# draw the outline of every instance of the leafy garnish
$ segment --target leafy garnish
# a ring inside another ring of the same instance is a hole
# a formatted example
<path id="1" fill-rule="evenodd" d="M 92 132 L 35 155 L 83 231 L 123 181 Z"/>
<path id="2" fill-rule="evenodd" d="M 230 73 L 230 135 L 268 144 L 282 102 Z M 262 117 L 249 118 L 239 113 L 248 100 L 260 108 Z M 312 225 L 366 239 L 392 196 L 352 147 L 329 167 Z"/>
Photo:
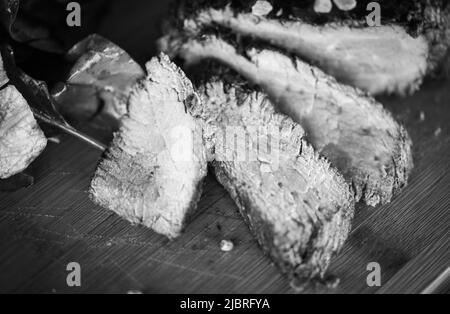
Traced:
<path id="1" fill-rule="evenodd" d="M 56 53 L 63 53 L 63 49 L 60 43 L 53 39 L 48 28 L 41 23 L 37 23 L 34 19 L 25 17 L 20 11 L 19 15 L 19 8 L 23 7 L 32 9 L 32 6 L 36 7 L 37 1 L 33 0 L 22 3 L 18 0 L 0 0 L 0 17 L 2 25 L 10 37 L 17 42 L 24 43 L 30 46 L 44 51 Z M 40 5 L 42 5 L 42 1 L 40 1 Z"/>
<path id="2" fill-rule="evenodd" d="M 103 151 L 107 148 L 98 141 L 93 139 L 78 131 L 74 128 L 63 118 L 54 105 L 54 101 L 48 91 L 46 83 L 41 81 L 36 80 L 24 73 L 21 69 L 16 66 L 14 58 L 14 53 L 10 47 L 1 47 L 1 53 L 5 70 L 10 81 L 22 94 L 27 101 L 36 119 L 59 129 L 82 140 L 87 143 Z"/>
<path id="3" fill-rule="evenodd" d="M 64 114 L 76 120 L 83 119 L 93 119 L 103 114 L 118 121 L 127 111 L 126 104 L 132 88 L 137 81 L 145 76 L 145 72 L 123 49 L 106 39 L 96 34 L 92 34 L 69 50 L 66 58 L 75 63 L 65 82 L 61 84 L 58 89 L 54 91 L 53 96 Z"/>

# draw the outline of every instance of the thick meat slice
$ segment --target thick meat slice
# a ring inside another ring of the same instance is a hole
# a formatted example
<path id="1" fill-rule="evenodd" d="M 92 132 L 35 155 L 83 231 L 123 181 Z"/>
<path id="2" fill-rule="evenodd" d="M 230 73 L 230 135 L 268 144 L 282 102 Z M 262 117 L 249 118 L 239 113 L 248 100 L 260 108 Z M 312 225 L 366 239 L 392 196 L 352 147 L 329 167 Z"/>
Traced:
<path id="1" fill-rule="evenodd" d="M 348 235 L 354 208 L 354 200 L 349 188 L 342 177 L 305 142 L 303 129 L 289 118 L 275 112 L 273 106 L 266 96 L 255 92 L 241 91 L 232 86 L 225 89 L 222 81 L 213 81 L 206 84 L 199 90 L 204 103 L 190 109 L 193 115 L 204 122 L 204 136 L 213 160 L 212 165 L 218 180 L 229 192 L 261 245 L 283 271 L 293 278 L 306 279 L 323 276 L 333 255 L 339 251 Z M 232 79 L 233 83 L 237 85 L 239 80 Z"/>
<path id="2" fill-rule="evenodd" d="M 282 110 L 306 129 L 309 140 L 316 150 L 328 158 L 344 175 L 354 188 L 358 200 L 362 198 L 370 205 L 389 202 L 395 193 L 407 184 L 408 176 L 412 167 L 411 142 L 405 129 L 397 123 L 388 112 L 384 110 L 380 104 L 353 88 L 341 85 L 321 71 L 296 59 L 291 59 L 282 54 L 272 50 L 248 49 L 247 58 L 237 53 L 234 47 L 215 37 L 211 37 L 202 41 L 193 40 L 186 43 L 180 51 L 180 55 L 189 63 L 195 63 L 205 59 L 217 60 L 244 76 L 251 83 L 260 86 Z"/>
<path id="3" fill-rule="evenodd" d="M 151 60 L 147 65 L 148 77 L 135 85 L 131 94 L 128 106 L 128 112 L 121 122 L 121 126 L 103 160 L 100 164 L 91 185 L 91 194 L 94 201 L 122 216 L 133 223 L 142 224 L 170 238 L 178 236 L 200 197 L 202 182 L 206 174 L 206 158 L 200 132 L 196 132 L 196 123 L 186 110 L 185 106 L 196 97 L 192 85 L 182 72 L 165 55 Z"/>
<path id="4" fill-rule="evenodd" d="M 26 101 L 17 89 L 12 84 L 0 90 L 0 179 L 6 179 L 25 170 L 40 154 L 45 148 L 47 143 L 47 139 L 39 127 Z M 5 73 L 1 70 L 0 73 Z"/>
<path id="5" fill-rule="evenodd" d="M 207 9 L 201 12 L 193 19 L 186 21 L 185 32 L 195 34 L 200 33 L 203 28 L 215 25 L 227 28 L 237 34 L 265 41 L 316 64 L 326 72 L 344 83 L 360 88 L 373 94 L 388 93 L 396 93 L 405 94 L 417 89 L 426 73 L 429 47 L 425 36 L 412 37 L 401 26 L 389 25 L 373 27 L 356 28 L 344 25 L 331 24 L 320 26 L 312 25 L 299 21 L 283 21 L 261 17 L 248 13 L 235 13 L 229 8 L 219 10 Z"/>
<path id="6" fill-rule="evenodd" d="M 390 93 L 406 94 L 415 91 L 420 85 L 425 75 L 433 75 L 442 73 L 441 69 L 450 46 L 450 6 L 447 0 L 413 0 L 385 1 L 381 4 L 380 25 L 375 27 L 368 26 L 375 12 L 368 10 L 369 0 L 360 0 L 354 8 L 356 1 L 333 1 L 341 10 L 332 8 L 330 1 L 297 0 L 287 1 L 270 1 L 273 9 L 262 14 L 256 14 L 254 8 L 260 2 L 219 0 L 212 3 L 201 0 L 188 1 L 180 0 L 174 20 L 166 22 L 165 35 L 180 32 L 182 37 L 199 38 L 203 35 L 213 32 L 235 39 L 236 46 L 251 39 L 261 45 L 273 45 L 288 53 L 292 53 L 305 60 L 316 65 L 342 82 L 360 88 L 373 94 Z M 340 11 L 345 7 L 352 8 L 349 12 Z"/>

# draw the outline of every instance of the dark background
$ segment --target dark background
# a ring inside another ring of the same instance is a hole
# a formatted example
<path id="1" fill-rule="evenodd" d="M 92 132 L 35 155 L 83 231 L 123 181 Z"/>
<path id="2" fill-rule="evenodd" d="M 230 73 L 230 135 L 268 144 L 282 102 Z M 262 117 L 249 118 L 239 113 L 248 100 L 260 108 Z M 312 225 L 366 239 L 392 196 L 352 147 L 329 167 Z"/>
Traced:
<path id="1" fill-rule="evenodd" d="M 172 1 L 158 1 L 134 0 L 130 1 L 110 0 L 86 0 L 80 1 L 82 8 L 82 20 L 81 27 L 67 27 L 66 22 L 67 11 L 65 3 L 59 3 L 69 0 L 49 0 L 45 1 L 34 0 L 30 2 L 20 1 L 19 16 L 32 26 L 44 26 L 49 34 L 49 40 L 58 44 L 62 50 L 57 53 L 50 53 L 44 49 L 34 49 L 28 42 L 22 43 L 13 40 L 10 42 L 14 48 L 18 65 L 27 73 L 37 79 L 45 81 L 51 86 L 59 81 L 63 81 L 72 64 L 66 61 L 63 53 L 90 34 L 98 33 L 121 47 L 143 66 L 156 52 L 156 41 L 161 33 L 161 22 L 167 15 Z"/>

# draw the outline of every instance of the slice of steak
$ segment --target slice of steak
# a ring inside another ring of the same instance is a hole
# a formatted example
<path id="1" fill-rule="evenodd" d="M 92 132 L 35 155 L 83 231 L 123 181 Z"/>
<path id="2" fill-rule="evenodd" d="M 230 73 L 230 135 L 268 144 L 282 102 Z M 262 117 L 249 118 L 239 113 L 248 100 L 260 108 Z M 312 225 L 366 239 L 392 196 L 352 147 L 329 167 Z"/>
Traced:
<path id="1" fill-rule="evenodd" d="M 206 173 L 206 158 L 201 136 L 201 132 L 197 132 L 195 120 L 188 113 L 185 106 L 196 97 L 192 84 L 178 68 L 166 56 L 162 55 L 158 58 L 152 59 L 147 65 L 148 76 L 136 84 L 132 90 L 128 105 L 128 112 L 121 121 L 121 126 L 105 156 L 99 165 L 91 185 L 91 196 L 94 201 L 104 207 L 113 211 L 135 224 L 142 224 L 170 238 L 174 238 L 179 235 L 194 209 L 201 194 L 202 183 Z"/>
<path id="2" fill-rule="evenodd" d="M 425 74 L 427 67 L 428 45 L 423 35 L 413 39 L 403 28 L 396 26 L 387 26 L 364 28 L 353 28 L 346 26 L 327 25 L 323 26 L 315 26 L 297 21 L 281 21 L 258 17 L 251 14 L 235 14 L 230 9 L 218 10 L 210 9 L 199 13 L 198 17 L 187 25 L 194 23 L 199 28 L 215 24 L 227 28 L 240 35 L 249 36 L 254 39 L 263 40 L 314 63 L 342 82 L 365 90 L 373 94 L 388 93 L 408 93 L 412 90 L 416 90 Z"/>
<path id="3" fill-rule="evenodd" d="M 28 104 L 24 98 L 16 88 L 12 85 L 8 85 L 0 90 L 0 179 L 6 179 L 23 171 L 38 157 L 45 148 L 47 144 L 47 139 L 38 125 Z"/>
<path id="4" fill-rule="evenodd" d="M 329 159 L 334 166 L 338 168 L 354 188 L 357 200 L 363 199 L 368 205 L 387 204 L 397 192 L 407 184 L 408 177 L 413 165 L 411 150 L 411 141 L 407 133 L 379 103 L 354 88 L 342 85 L 318 69 L 302 62 L 296 58 L 292 59 L 274 50 L 261 50 L 248 48 L 245 56 L 238 54 L 234 47 L 222 40 L 212 36 L 201 41 L 193 40 L 186 42 L 179 51 L 181 56 L 189 63 L 197 63 L 207 59 L 217 60 L 243 76 L 250 83 L 262 88 L 278 106 L 281 111 L 289 115 L 306 129 L 309 140 L 316 150 Z"/>
<path id="5" fill-rule="evenodd" d="M 203 101 L 189 108 L 193 116 L 204 123 L 204 138 L 213 160 L 212 165 L 218 180 L 230 194 L 261 245 L 281 269 L 293 279 L 307 280 L 323 276 L 329 265 L 331 257 L 340 250 L 349 233 L 354 210 L 354 200 L 349 187 L 341 176 L 325 159 L 321 158 L 305 140 L 303 128 L 287 117 L 275 112 L 273 105 L 264 94 L 238 88 L 240 80 L 234 76 L 228 80 L 231 84 L 223 84 L 224 77 L 220 75 L 220 79 L 212 80 L 201 86 L 199 92 Z"/>
<path id="6" fill-rule="evenodd" d="M 434 73 L 440 66 L 450 46 L 450 6 L 441 0 L 415 0 L 412 6 L 402 1 L 397 5 L 404 11 L 400 14 L 391 11 L 388 15 L 383 8 L 382 14 L 386 14 L 391 18 L 383 19 L 382 26 L 368 27 L 365 20 L 366 12 L 344 17 L 332 14 L 327 23 L 318 22 L 318 14 L 310 8 L 314 5 L 309 1 L 297 1 L 299 16 L 257 16 L 250 11 L 240 7 L 234 9 L 230 6 L 214 8 L 199 1 L 180 7 L 179 16 L 183 21 L 178 21 L 178 30 L 182 29 L 183 36 L 200 36 L 212 29 L 223 34 L 232 33 L 281 48 L 315 64 L 344 83 L 360 88 L 373 94 L 390 93 L 406 94 L 416 91 L 426 74 Z M 361 12 L 361 3 L 355 12 Z M 390 4 L 390 10 L 394 10 Z"/>

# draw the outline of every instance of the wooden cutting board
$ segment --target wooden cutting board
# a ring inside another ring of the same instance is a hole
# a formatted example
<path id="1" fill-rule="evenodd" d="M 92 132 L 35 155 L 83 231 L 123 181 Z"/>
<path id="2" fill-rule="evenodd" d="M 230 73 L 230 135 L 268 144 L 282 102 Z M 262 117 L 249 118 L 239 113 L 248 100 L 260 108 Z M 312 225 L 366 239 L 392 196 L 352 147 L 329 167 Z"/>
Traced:
<path id="1" fill-rule="evenodd" d="M 89 200 L 87 192 L 90 181 L 101 153 L 70 137 L 63 137 L 60 145 L 50 143 L 46 151 L 29 169 L 36 179 L 34 186 L 12 193 L 0 193 L 0 292 L 79 293 L 85 292 L 124 293 L 133 289 L 148 293 L 294 293 L 288 281 L 262 252 L 239 215 L 233 202 L 212 176 L 208 177 L 198 212 L 182 237 L 172 242 L 142 227 L 135 227 L 111 213 L 95 205 Z M 306 292 L 345 293 L 399 293 L 450 292 L 450 82 L 428 82 L 419 93 L 403 99 L 387 98 L 381 100 L 407 128 L 414 141 L 414 156 L 416 166 L 408 187 L 390 205 L 374 208 L 359 206 L 350 237 L 340 255 L 332 261 L 330 272 L 341 279 L 341 284 L 334 290 Z M 156 37 L 146 32 L 152 27 L 141 28 L 143 21 L 160 15 L 157 10 L 138 10 L 139 6 L 130 6 L 122 1 L 116 1 L 108 18 L 113 27 L 104 27 L 101 33 L 122 46 L 140 59 L 148 59 L 149 51 L 142 51 L 142 39 Z M 67 265 L 75 261 L 81 265 L 81 287 L 71 288 L 66 285 Z M 368 287 L 367 282 L 367 264 L 377 262 L 381 268 L 381 287 Z M 235 244 L 234 250 L 227 253 L 221 251 L 219 245 L 222 239 L 232 240 Z M 116 21 L 128 15 L 133 17 L 127 26 Z M 129 35 L 133 30 L 141 29 L 134 38 Z M 141 5 L 152 2 L 138 0 Z M 421 121 L 421 111 L 426 120 Z"/>
<path id="2" fill-rule="evenodd" d="M 63 137 L 61 144 L 50 143 L 48 149 L 30 168 L 37 181 L 34 186 L 12 193 L 0 193 L 0 292 L 71 292 L 125 293 L 131 289 L 151 293 L 293 293 L 289 283 L 262 252 L 240 217 L 232 200 L 212 177 L 208 177 L 198 213 L 182 237 L 172 242 L 144 228 L 132 226 L 114 214 L 95 205 L 89 200 L 87 192 L 90 181 L 101 153 L 70 137 Z M 450 139 L 450 86 L 448 82 L 427 83 L 422 92 L 404 99 L 384 99 L 383 101 L 407 127 L 414 141 L 415 169 L 408 187 L 390 205 L 374 208 L 359 206 L 351 235 L 341 254 L 333 260 L 330 272 L 342 280 L 337 290 L 319 291 L 333 293 L 375 293 L 379 292 L 410 293 L 448 291 L 450 280 Z M 71 261 L 81 264 L 82 286 L 78 288 L 69 288 L 66 283 L 66 267 Z M 368 287 L 366 280 L 368 275 L 367 266 L 371 261 L 381 265 L 382 287 Z M 236 244 L 234 250 L 227 253 L 220 251 L 219 242 L 224 239 L 231 240 Z M 425 117 L 425 121 L 420 121 L 420 111 Z"/>

